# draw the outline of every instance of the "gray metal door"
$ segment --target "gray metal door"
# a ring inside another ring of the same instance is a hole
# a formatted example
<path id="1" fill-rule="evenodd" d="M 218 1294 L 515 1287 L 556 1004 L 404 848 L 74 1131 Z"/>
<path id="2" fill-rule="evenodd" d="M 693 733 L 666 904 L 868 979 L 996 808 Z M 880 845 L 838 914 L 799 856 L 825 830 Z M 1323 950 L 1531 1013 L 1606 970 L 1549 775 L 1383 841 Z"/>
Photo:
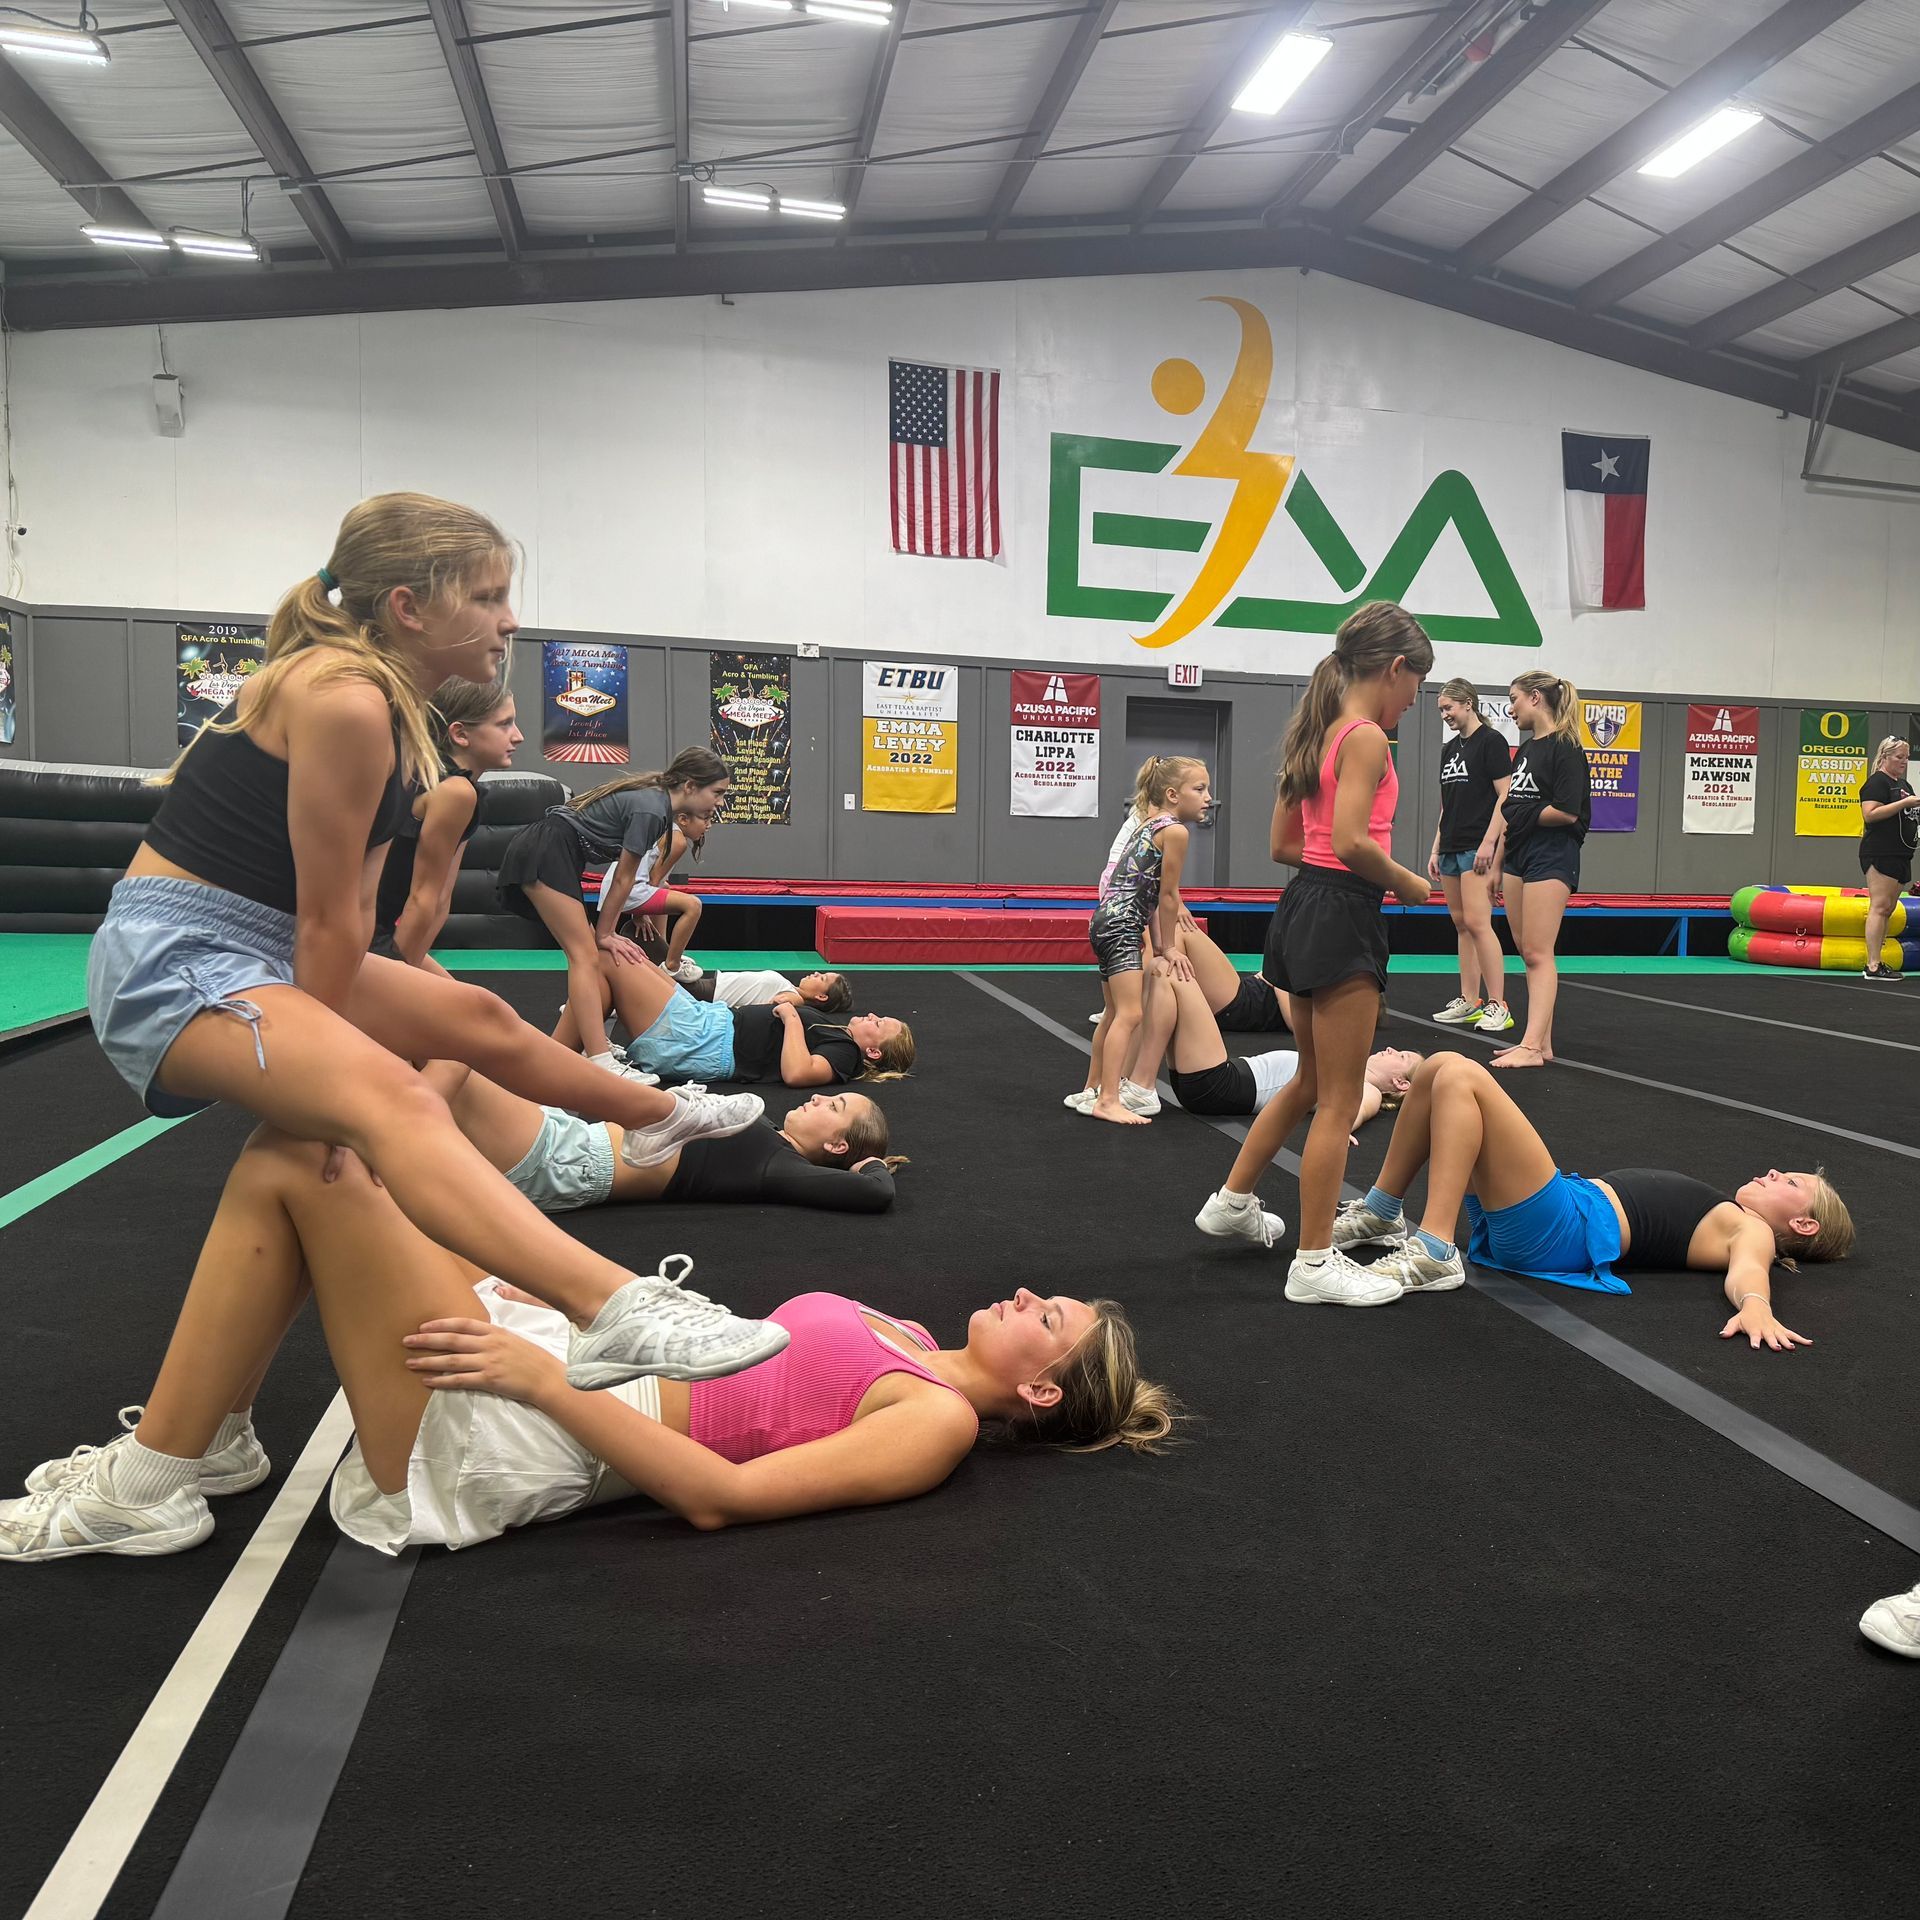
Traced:
<path id="1" fill-rule="evenodd" d="M 1229 717 L 1217 703 L 1185 700 L 1129 697 L 1126 704 L 1127 769 L 1130 776 L 1149 756 L 1182 755 L 1200 759 L 1207 765 L 1216 798 L 1226 791 L 1227 770 L 1222 759 L 1229 732 Z M 1214 829 L 1216 815 L 1211 815 L 1191 836 L 1182 878 L 1183 888 L 1225 883 L 1224 853 Z"/>

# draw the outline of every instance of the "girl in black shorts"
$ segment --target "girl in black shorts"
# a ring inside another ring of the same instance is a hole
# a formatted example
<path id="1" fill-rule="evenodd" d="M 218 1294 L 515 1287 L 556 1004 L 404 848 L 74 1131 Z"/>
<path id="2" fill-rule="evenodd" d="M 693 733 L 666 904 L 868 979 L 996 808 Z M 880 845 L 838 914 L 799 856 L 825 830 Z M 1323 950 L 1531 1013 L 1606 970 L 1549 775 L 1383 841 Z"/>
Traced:
<path id="1" fill-rule="evenodd" d="M 1403 1291 L 1333 1249 L 1333 1222 L 1386 977 L 1387 939 L 1381 907 L 1388 886 L 1408 904 L 1424 905 L 1431 892 L 1426 878 L 1394 862 L 1389 849 L 1398 785 L 1386 735 L 1413 703 L 1434 660 L 1430 641 L 1414 619 L 1393 603 L 1371 603 L 1352 614 L 1339 630 L 1334 652 L 1319 664 L 1286 733 L 1272 833 L 1273 857 L 1300 869 L 1283 894 L 1268 939 L 1263 976 L 1289 996 L 1300 1058 L 1297 1074 L 1256 1117 L 1224 1188 L 1211 1196 L 1195 1222 L 1204 1232 L 1272 1245 L 1283 1224 L 1258 1206 L 1254 1184 L 1302 1118 L 1314 1115 L 1300 1164 L 1300 1243 L 1285 1284 L 1288 1299 L 1358 1306 L 1391 1302 Z"/>
<path id="2" fill-rule="evenodd" d="M 1515 943 L 1524 960 L 1528 992 L 1528 1022 L 1522 1042 L 1499 1053 L 1492 1064 L 1502 1068 L 1538 1067 L 1552 1059 L 1552 1024 L 1557 994 L 1556 942 L 1568 899 L 1579 886 L 1580 852 L 1591 818 L 1590 771 L 1579 741 L 1579 694 L 1571 682 L 1540 670 L 1517 676 L 1510 688 L 1513 718 L 1529 735 L 1514 758 L 1511 782 L 1495 816 L 1495 831 L 1503 837 L 1504 894 Z"/>
<path id="3" fill-rule="evenodd" d="M 1860 862 L 1870 898 L 1865 927 L 1865 979 L 1872 981 L 1899 980 L 1900 973 L 1881 964 L 1887 924 L 1902 889 L 1911 884 L 1913 856 L 1920 819 L 1920 802 L 1906 778 L 1909 760 L 1909 742 L 1893 735 L 1880 742 L 1873 770 L 1860 790 L 1864 828 L 1859 847 Z"/>

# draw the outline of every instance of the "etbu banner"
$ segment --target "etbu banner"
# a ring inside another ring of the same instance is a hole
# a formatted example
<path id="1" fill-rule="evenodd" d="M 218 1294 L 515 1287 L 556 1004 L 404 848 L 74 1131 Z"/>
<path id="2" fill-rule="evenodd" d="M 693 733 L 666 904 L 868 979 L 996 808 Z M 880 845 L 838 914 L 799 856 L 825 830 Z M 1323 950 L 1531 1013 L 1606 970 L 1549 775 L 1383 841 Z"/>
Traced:
<path id="1" fill-rule="evenodd" d="M 1583 700 L 1579 739 L 1589 761 L 1592 798 L 1590 832 L 1631 832 L 1636 828 L 1641 750 L 1642 704 L 1628 701 Z"/>
<path id="2" fill-rule="evenodd" d="M 1683 797 L 1683 833 L 1702 835 L 1751 835 L 1755 831 L 1759 710 L 1757 706 L 1694 704 L 1688 706 Z"/>
<path id="3" fill-rule="evenodd" d="M 947 664 L 867 660 L 863 664 L 863 714 L 862 805 L 865 810 L 929 814 L 957 812 L 957 668 Z"/>
<path id="4" fill-rule="evenodd" d="M 1011 675 L 1011 814 L 1016 817 L 1094 818 L 1098 816 L 1100 725 L 1100 678 L 1098 674 L 1015 670 Z"/>

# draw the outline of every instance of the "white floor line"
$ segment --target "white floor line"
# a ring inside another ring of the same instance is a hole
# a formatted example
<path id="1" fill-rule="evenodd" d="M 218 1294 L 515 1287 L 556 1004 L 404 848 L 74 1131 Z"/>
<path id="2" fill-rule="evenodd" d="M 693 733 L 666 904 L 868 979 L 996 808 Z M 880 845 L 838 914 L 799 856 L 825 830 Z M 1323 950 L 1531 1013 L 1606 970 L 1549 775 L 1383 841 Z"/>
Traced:
<path id="1" fill-rule="evenodd" d="M 352 1420 L 343 1394 L 337 1392 L 272 1504 L 153 1699 L 22 1920 L 94 1920 L 137 1841 L 153 1809 L 351 1437 Z"/>
<path id="2" fill-rule="evenodd" d="M 1587 979 L 1562 975 L 1561 986 L 1617 998 L 1804 1032 L 1817 1036 L 1864 1043 L 1877 1047 L 1920 1052 L 1920 1044 L 1894 1041 L 1856 1032 L 1815 1026 L 1691 1001 L 1684 1001 L 1626 990 L 1595 985 Z"/>

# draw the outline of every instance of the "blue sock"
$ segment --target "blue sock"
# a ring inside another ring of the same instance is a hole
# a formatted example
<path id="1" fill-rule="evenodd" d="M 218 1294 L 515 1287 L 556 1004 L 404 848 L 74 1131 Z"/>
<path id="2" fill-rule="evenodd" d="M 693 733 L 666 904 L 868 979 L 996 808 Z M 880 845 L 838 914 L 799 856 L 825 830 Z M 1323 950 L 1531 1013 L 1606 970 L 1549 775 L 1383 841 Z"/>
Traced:
<path id="1" fill-rule="evenodd" d="M 1385 1193 L 1375 1185 L 1370 1188 L 1363 1202 L 1365 1207 L 1383 1219 L 1396 1220 L 1401 1216 L 1403 1209 L 1401 1199 Z"/>
<path id="2" fill-rule="evenodd" d="M 1443 1240 L 1423 1229 L 1415 1229 L 1414 1237 L 1428 1254 L 1437 1260 L 1443 1260 L 1452 1256 L 1454 1249 L 1452 1243 Z"/>

